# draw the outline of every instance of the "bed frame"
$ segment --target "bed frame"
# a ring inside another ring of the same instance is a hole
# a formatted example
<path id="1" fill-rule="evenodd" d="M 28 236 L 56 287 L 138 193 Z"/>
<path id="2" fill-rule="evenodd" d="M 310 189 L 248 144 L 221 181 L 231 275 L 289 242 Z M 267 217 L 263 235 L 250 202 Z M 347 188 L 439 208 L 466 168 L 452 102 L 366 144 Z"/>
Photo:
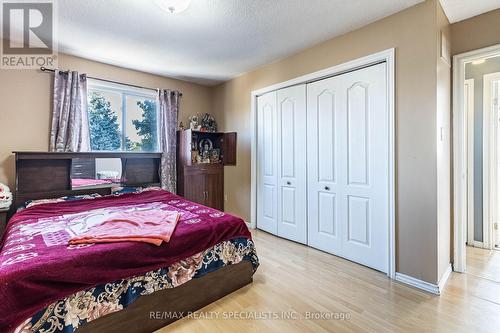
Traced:
<path id="1" fill-rule="evenodd" d="M 125 309 L 90 322 L 80 327 L 76 332 L 81 333 L 101 332 L 112 333 L 149 333 L 161 328 L 235 291 L 252 282 L 253 269 L 251 263 L 244 261 L 237 264 L 228 266 L 207 274 L 200 278 L 194 279 L 176 288 L 159 291 L 147 296 L 141 297 Z M 111 193 L 111 187 L 71 190 L 71 172 L 73 159 L 106 158 L 120 158 L 122 162 L 122 170 L 123 186 L 133 186 L 158 185 L 160 180 L 161 153 L 124 152 L 120 153 L 107 152 L 97 153 L 58 153 L 36 152 L 14 152 L 16 159 L 16 185 L 14 193 L 14 203 L 11 214 L 20 205 L 27 200 L 96 193 L 106 195 Z"/>

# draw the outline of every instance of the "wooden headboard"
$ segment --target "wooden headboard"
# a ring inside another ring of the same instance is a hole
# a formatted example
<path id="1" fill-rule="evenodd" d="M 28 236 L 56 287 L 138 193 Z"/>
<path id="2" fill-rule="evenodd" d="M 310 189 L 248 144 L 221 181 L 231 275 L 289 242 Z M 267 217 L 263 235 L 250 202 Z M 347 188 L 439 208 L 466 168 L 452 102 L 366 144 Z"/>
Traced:
<path id="1" fill-rule="evenodd" d="M 12 209 L 17 209 L 24 201 L 46 198 L 53 198 L 70 195 L 98 193 L 102 195 L 111 194 L 111 188 L 72 189 L 71 182 L 71 174 L 73 159 L 120 158 L 122 167 L 122 183 L 115 186 L 133 186 L 160 185 L 160 175 L 161 153 L 125 152 L 86 152 L 82 153 L 50 152 L 14 152 L 16 159 L 16 185 L 14 193 L 14 202 Z"/>

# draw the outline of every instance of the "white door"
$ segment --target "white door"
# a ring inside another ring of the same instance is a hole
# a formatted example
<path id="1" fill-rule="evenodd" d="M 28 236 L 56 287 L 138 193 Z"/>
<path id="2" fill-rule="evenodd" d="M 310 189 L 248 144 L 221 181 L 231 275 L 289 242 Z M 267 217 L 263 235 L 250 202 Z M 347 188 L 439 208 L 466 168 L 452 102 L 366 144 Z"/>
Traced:
<path id="1" fill-rule="evenodd" d="M 340 164 L 339 156 L 343 143 L 338 139 L 345 135 L 342 123 L 345 119 L 341 113 L 341 81 L 336 78 L 331 78 L 307 85 L 307 131 L 308 189 L 308 244 L 321 250 L 340 255 L 342 248 L 340 214 L 340 206 L 341 194 L 340 189 L 342 181 L 339 168 Z"/>
<path id="2" fill-rule="evenodd" d="M 257 227 L 273 234 L 277 234 L 278 209 L 277 208 L 278 199 L 277 176 L 278 151 L 277 128 L 277 107 L 276 109 L 277 96 L 276 92 L 270 92 L 257 98 L 257 107 L 258 111 L 257 118 L 257 184 Z"/>
<path id="3" fill-rule="evenodd" d="M 389 191 L 389 139 L 386 74 L 386 64 L 384 63 L 309 84 L 307 93 L 308 107 L 308 217 L 308 240 L 310 245 L 384 272 L 388 270 Z"/>
<path id="4" fill-rule="evenodd" d="M 298 85 L 277 91 L 278 155 L 278 235 L 291 240 L 305 244 L 307 240 L 306 187 L 306 85 Z"/>

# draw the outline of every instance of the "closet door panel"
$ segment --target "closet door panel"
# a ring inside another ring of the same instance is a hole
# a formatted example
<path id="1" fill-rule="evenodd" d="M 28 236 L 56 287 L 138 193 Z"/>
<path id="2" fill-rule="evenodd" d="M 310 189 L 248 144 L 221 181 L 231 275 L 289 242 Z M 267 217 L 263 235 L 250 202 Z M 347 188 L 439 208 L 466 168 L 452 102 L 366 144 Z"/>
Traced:
<path id="1" fill-rule="evenodd" d="M 308 242 L 312 246 L 382 271 L 387 273 L 388 253 L 388 161 L 389 157 L 388 144 L 388 115 L 387 111 L 386 64 L 380 64 L 309 84 L 307 88 L 308 118 Z"/>
<path id="2" fill-rule="evenodd" d="M 368 95 L 368 85 L 361 82 L 356 82 L 352 87 L 347 88 L 347 144 L 348 164 L 347 168 L 349 184 L 368 185 L 368 173 L 369 169 L 368 152 L 369 149 L 368 144 L 369 134 L 368 103 L 367 99 Z"/>
<path id="3" fill-rule="evenodd" d="M 341 230 L 339 204 L 339 198 L 338 167 L 339 137 L 341 129 L 339 125 L 342 120 L 342 115 L 339 111 L 342 107 L 339 99 L 338 84 L 336 78 L 330 78 L 307 85 L 307 142 L 308 152 L 307 156 L 308 164 L 308 244 L 319 249 L 336 254 L 340 254 L 341 248 Z"/>
<path id="4" fill-rule="evenodd" d="M 257 197 L 257 227 L 272 233 L 346 258 L 384 272 L 388 270 L 389 188 L 389 122 L 387 92 L 386 64 L 380 64 L 334 77 L 269 93 L 258 98 L 257 163 L 258 182 Z"/>
<path id="5" fill-rule="evenodd" d="M 346 97 L 346 111 L 347 147 L 342 157 L 346 162 L 345 166 L 346 181 L 343 189 L 342 204 L 343 209 L 346 213 L 342 230 L 343 246 L 342 255 L 349 259 L 384 272 L 388 270 L 388 238 L 389 220 L 388 187 L 389 183 L 388 172 L 389 151 L 388 146 L 389 138 L 387 100 L 386 65 L 380 64 L 340 76 L 341 83 L 343 93 Z"/>
<path id="6" fill-rule="evenodd" d="M 329 90 L 323 90 L 317 97 L 315 113 L 313 119 L 317 136 L 317 152 L 316 157 L 318 168 L 318 181 L 334 183 L 336 178 L 335 175 L 336 171 L 335 160 L 335 144 L 336 124 L 335 93 Z"/>
<path id="7" fill-rule="evenodd" d="M 277 91 L 278 137 L 278 189 L 278 235 L 305 244 L 307 240 L 306 186 L 306 85 L 298 85 Z"/>
<path id="8" fill-rule="evenodd" d="M 257 98 L 257 162 L 257 227 L 273 234 L 277 234 L 278 209 L 277 166 L 278 145 L 277 130 L 277 121 L 276 92 L 271 92 Z"/>

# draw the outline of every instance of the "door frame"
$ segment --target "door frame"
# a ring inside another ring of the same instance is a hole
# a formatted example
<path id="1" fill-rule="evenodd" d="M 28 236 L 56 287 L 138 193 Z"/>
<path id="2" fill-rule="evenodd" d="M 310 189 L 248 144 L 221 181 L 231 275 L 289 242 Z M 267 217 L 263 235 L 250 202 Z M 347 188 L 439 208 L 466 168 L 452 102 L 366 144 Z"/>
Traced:
<path id="1" fill-rule="evenodd" d="M 470 246 L 474 245 L 474 171 L 474 95 L 475 83 L 474 79 L 468 79 L 464 81 L 464 93 L 467 92 L 467 101 L 464 96 L 464 103 L 467 103 L 467 110 L 463 109 L 466 114 L 464 116 L 467 121 L 465 128 L 467 131 L 467 204 L 467 242 Z M 469 87 L 466 91 L 465 86 Z"/>
<path id="2" fill-rule="evenodd" d="M 498 110 L 491 110 L 491 103 L 492 95 L 491 86 L 492 82 L 500 79 L 500 72 L 486 74 L 483 77 L 483 248 L 493 250 L 493 221 L 497 221 L 498 213 L 494 208 L 498 197 L 498 154 L 495 143 L 498 142 L 498 121 L 493 120 L 499 119 Z"/>
<path id="3" fill-rule="evenodd" d="M 385 62 L 387 66 L 386 76 L 387 82 L 388 103 L 389 155 L 389 177 L 388 188 L 389 192 L 388 209 L 389 216 L 388 245 L 388 271 L 387 276 L 394 280 L 395 276 L 396 265 L 395 254 L 395 179 L 395 120 L 395 49 L 391 48 L 386 50 L 363 57 L 341 64 L 308 74 L 283 82 L 279 83 L 260 89 L 251 92 L 251 215 L 250 228 L 257 228 L 257 97 L 269 92 L 295 85 L 308 83 L 350 72 L 370 66 Z"/>
<path id="4" fill-rule="evenodd" d="M 453 217 L 454 234 L 453 245 L 453 270 L 457 272 L 465 272 L 466 268 L 466 250 L 467 228 L 467 199 L 468 177 L 467 167 L 468 163 L 467 156 L 467 135 L 466 137 L 467 119 L 464 110 L 465 65 L 466 63 L 481 59 L 500 55 L 500 44 L 455 55 L 453 58 Z"/>

